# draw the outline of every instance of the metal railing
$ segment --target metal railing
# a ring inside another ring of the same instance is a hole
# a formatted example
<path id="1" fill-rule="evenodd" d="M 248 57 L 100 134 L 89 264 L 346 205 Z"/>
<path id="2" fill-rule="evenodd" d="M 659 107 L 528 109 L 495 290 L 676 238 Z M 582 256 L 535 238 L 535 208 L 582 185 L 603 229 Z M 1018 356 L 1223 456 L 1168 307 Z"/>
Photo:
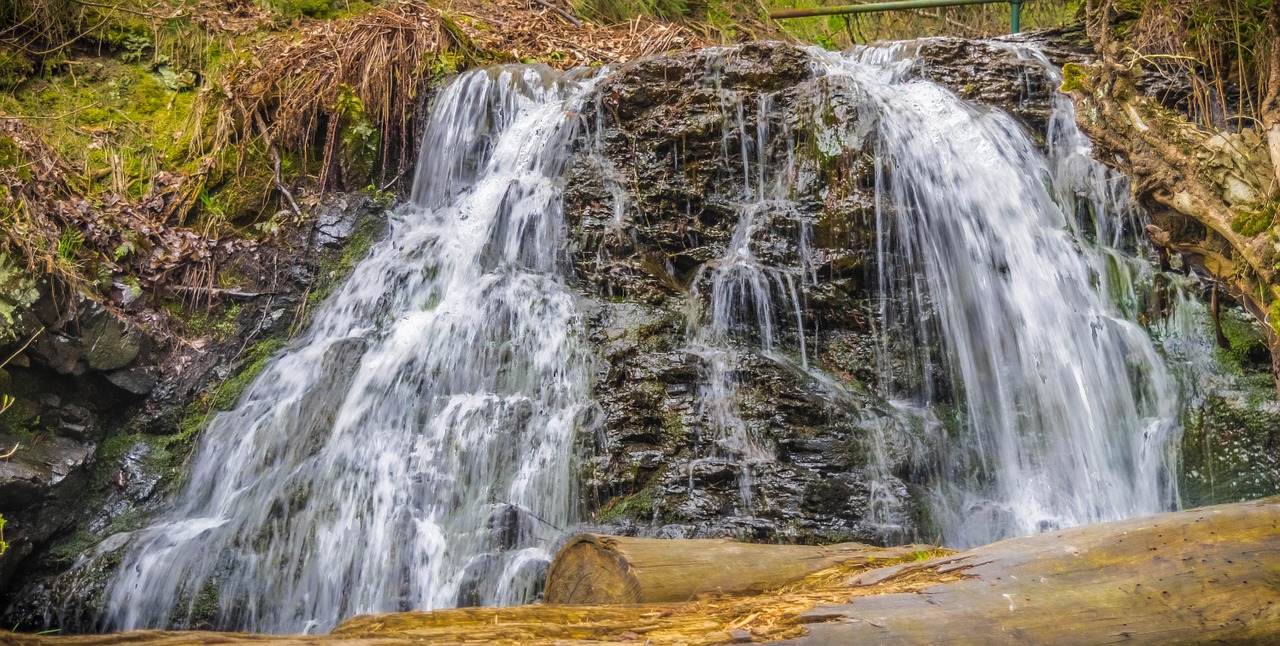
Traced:
<path id="1" fill-rule="evenodd" d="M 1011 8 L 1011 33 L 1020 33 L 1021 6 L 1025 0 L 895 0 L 884 2 L 874 2 L 862 4 L 800 9 L 773 10 L 769 14 L 770 18 L 779 19 L 857 14 L 901 10 L 985 4 L 1009 4 Z"/>

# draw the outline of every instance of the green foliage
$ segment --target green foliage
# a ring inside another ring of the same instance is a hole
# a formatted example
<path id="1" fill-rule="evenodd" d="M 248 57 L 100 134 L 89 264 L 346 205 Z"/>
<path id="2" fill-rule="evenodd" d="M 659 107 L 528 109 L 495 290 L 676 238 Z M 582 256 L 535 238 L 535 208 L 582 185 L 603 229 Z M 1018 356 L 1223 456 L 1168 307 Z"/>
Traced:
<path id="1" fill-rule="evenodd" d="M 153 43 L 149 35 L 142 33 L 129 33 L 123 37 L 121 45 L 124 50 L 120 57 L 122 61 L 128 63 L 132 62 L 134 63 L 141 62 L 144 58 L 148 50 L 153 49 Z"/>
<path id="2" fill-rule="evenodd" d="M 3 555 L 8 549 L 9 545 L 4 539 L 3 529 L 7 521 L 1 514 L 0 517 L 0 555 Z"/>
<path id="3" fill-rule="evenodd" d="M 60 263 L 64 263 L 71 267 L 79 264 L 79 257 L 84 245 L 84 240 L 83 236 L 79 230 L 72 228 L 68 228 L 63 230 L 59 238 L 56 251 L 57 257 Z"/>
<path id="4" fill-rule="evenodd" d="M 263 4 L 266 9 L 287 18 L 295 18 L 302 16 L 317 18 L 325 18 L 330 16 L 332 7 L 329 0 L 264 0 Z"/>
<path id="5" fill-rule="evenodd" d="M 32 76 L 36 68 L 34 62 L 20 50 L 0 45 L 0 90 L 12 90 Z"/>
<path id="6" fill-rule="evenodd" d="M 670 20 L 681 18 L 690 14 L 690 7 L 686 0 L 574 0 L 573 5 L 575 12 L 589 19 L 609 23 L 624 22 L 640 16 L 650 16 Z"/>
<path id="7" fill-rule="evenodd" d="M 350 86 L 344 84 L 339 86 L 339 97 L 334 110 L 340 120 L 340 159 L 344 180 L 348 188 L 362 187 L 369 182 L 373 175 L 380 144 L 380 134 L 378 129 L 368 117 L 363 103 Z"/>

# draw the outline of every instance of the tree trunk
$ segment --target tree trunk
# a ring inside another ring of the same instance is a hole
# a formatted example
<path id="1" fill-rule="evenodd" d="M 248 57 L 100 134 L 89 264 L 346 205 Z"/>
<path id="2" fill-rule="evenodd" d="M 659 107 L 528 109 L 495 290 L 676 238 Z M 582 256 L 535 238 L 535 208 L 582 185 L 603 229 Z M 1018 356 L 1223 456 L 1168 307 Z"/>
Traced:
<path id="1" fill-rule="evenodd" d="M 750 593 L 780 586 L 800 579 L 811 573 L 843 563 L 865 563 L 869 561 L 902 558 L 918 551 L 932 550 L 930 546 L 905 546 L 886 549 L 855 543 L 821 546 L 748 544 L 727 540 L 672 540 L 584 534 L 574 537 L 559 551 L 549 569 L 545 595 L 546 603 L 584 605 L 683 602 L 705 593 Z"/>

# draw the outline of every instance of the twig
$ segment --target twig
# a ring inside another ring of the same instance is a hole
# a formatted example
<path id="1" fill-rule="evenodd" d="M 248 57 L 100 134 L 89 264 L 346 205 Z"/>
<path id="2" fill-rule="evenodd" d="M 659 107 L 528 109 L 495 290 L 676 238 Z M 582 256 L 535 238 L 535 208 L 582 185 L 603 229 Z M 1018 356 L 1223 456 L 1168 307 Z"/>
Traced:
<path id="1" fill-rule="evenodd" d="M 0 362 L 0 368 L 2 368 L 24 351 L 45 329 L 43 326 L 32 335 L 22 346 L 2 362 Z"/>
<path id="2" fill-rule="evenodd" d="M 20 442 L 17 442 L 9 452 L 2 455 L 0 455 L 0 459 L 7 459 L 14 455 L 20 446 Z"/>
<path id="3" fill-rule="evenodd" d="M 545 0 L 529 0 L 532 2 L 551 10 L 561 17 L 572 24 L 576 27 L 581 27 L 583 22 L 563 9 L 550 3 Z"/>
<path id="4" fill-rule="evenodd" d="M 274 294 L 276 292 L 248 292 L 240 290 L 208 287 L 188 286 L 178 286 L 174 288 L 174 291 L 213 296 L 225 296 L 235 298 L 243 298 L 247 299 L 256 298 L 261 296 Z"/>
<path id="5" fill-rule="evenodd" d="M 274 180 L 277 188 L 286 199 L 295 215 L 301 218 L 301 212 L 291 193 L 283 184 L 281 174 L 282 161 L 279 152 L 271 138 L 267 127 L 260 112 L 254 111 L 254 117 L 266 145 L 270 156 L 273 162 Z"/>
<path id="6" fill-rule="evenodd" d="M 54 120 L 59 120 L 97 106 L 101 103 L 95 101 L 93 103 L 59 115 L 6 115 L 0 118 L 5 119 L 28 120 L 37 120 L 41 119 Z"/>

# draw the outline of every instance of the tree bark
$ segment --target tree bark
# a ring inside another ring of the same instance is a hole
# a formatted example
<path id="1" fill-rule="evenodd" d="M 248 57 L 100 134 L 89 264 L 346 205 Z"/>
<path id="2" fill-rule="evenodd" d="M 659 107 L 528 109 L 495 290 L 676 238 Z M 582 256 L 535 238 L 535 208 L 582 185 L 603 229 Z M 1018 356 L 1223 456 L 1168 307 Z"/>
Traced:
<path id="1" fill-rule="evenodd" d="M 929 551 L 931 547 L 914 545 L 892 548 L 881 548 L 855 543 L 821 546 L 748 544 L 727 540 L 672 540 L 584 534 L 573 537 L 558 553 L 548 571 L 545 598 L 547 604 L 594 605 L 683 602 L 705 593 L 755 593 L 796 581 L 811 573 L 843 563 L 865 563 L 869 561 L 902 558 L 918 551 Z"/>

